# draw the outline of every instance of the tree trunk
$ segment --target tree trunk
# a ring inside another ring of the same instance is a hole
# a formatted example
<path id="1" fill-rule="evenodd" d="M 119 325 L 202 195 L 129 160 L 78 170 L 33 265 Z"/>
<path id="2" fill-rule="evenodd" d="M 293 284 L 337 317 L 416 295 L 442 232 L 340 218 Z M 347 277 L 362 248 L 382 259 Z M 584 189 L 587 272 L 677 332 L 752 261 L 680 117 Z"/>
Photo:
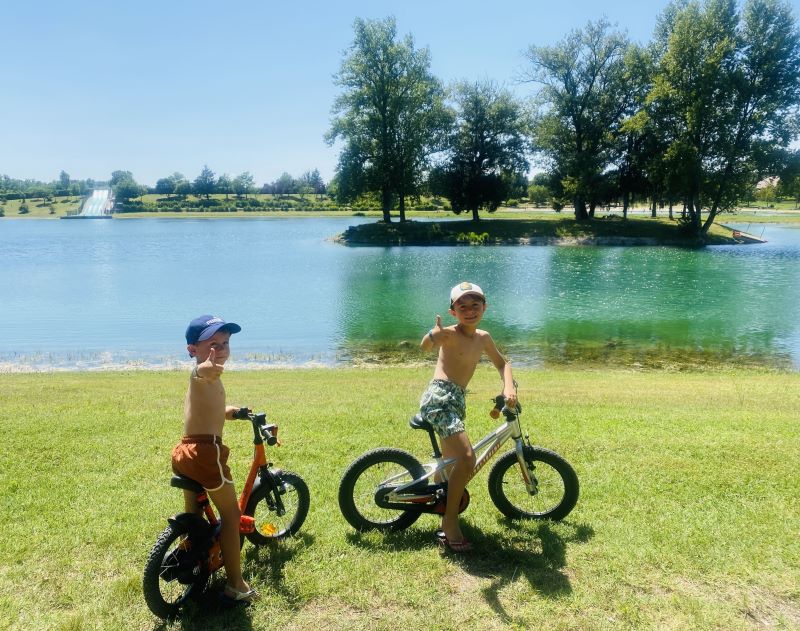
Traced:
<path id="1" fill-rule="evenodd" d="M 480 221 L 479 212 L 478 213 L 478 208 L 477 206 L 472 209 L 472 219 L 475 223 L 476 222 Z"/>
<path id="2" fill-rule="evenodd" d="M 402 223 L 406 221 L 405 214 L 405 198 L 402 193 L 399 198 L 399 212 L 400 222 Z"/>
<path id="3" fill-rule="evenodd" d="M 387 188 L 382 191 L 382 204 L 383 220 L 386 224 L 391 223 L 390 206 L 391 208 L 391 193 Z"/>
<path id="4" fill-rule="evenodd" d="M 629 191 L 626 190 L 623 194 L 623 219 L 627 219 L 628 208 L 629 206 L 630 196 Z"/>
<path id="5" fill-rule="evenodd" d="M 652 200 L 651 211 L 651 218 L 656 218 L 657 216 L 657 202 L 655 196 L 654 196 Z"/>
<path id="6" fill-rule="evenodd" d="M 587 212 L 586 207 L 585 200 L 579 196 L 574 199 L 574 212 L 576 220 L 581 221 L 590 219 Z"/>
<path id="7" fill-rule="evenodd" d="M 669 203 L 669 219 L 671 220 L 675 219 L 673 217 L 673 204 L 671 200 Z"/>
<path id="8" fill-rule="evenodd" d="M 594 202 L 590 202 L 589 209 L 589 217 L 594 218 L 595 214 L 596 204 L 596 202 L 592 201 Z"/>

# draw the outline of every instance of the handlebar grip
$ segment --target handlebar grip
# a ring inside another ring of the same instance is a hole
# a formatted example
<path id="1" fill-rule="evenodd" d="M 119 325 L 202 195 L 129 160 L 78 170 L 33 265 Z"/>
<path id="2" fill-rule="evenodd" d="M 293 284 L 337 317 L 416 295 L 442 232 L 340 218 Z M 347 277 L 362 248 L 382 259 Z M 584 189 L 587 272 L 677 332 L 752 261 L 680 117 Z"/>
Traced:
<path id="1" fill-rule="evenodd" d="M 261 427 L 260 431 L 263 438 L 267 445 L 272 446 L 278 443 L 277 432 L 277 425 L 266 425 Z"/>
<path id="2" fill-rule="evenodd" d="M 249 415 L 251 414 L 251 410 L 246 407 L 241 407 L 233 414 L 233 418 L 239 420 L 245 420 L 249 419 Z"/>

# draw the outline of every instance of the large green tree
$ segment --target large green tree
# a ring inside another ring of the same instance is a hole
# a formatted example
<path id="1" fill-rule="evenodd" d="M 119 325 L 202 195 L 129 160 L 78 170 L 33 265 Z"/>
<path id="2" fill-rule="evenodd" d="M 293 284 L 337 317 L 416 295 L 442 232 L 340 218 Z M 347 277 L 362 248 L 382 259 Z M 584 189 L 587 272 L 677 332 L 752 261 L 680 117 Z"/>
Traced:
<path id="1" fill-rule="evenodd" d="M 344 90 L 334 103 L 332 125 L 325 139 L 331 145 L 339 138 L 344 141 L 337 169 L 340 200 L 352 199 L 370 191 L 379 195 L 385 223 L 391 221 L 390 209 L 395 198 L 399 200 L 400 220 L 405 220 L 405 199 L 418 192 L 428 163 L 428 156 L 437 149 L 449 119 L 443 104 L 444 92 L 440 82 L 430 73 L 430 58 L 428 48 L 416 49 L 410 35 L 399 41 L 394 18 L 376 21 L 356 19 L 354 41 L 345 55 L 334 82 Z"/>
<path id="2" fill-rule="evenodd" d="M 449 199 L 454 212 L 471 211 L 474 222 L 479 220 L 479 209 L 486 208 L 492 212 L 509 194 L 508 182 L 514 179 L 503 175 L 526 173 L 530 165 L 526 159 L 528 123 L 522 107 L 507 90 L 501 89 L 490 81 L 472 83 L 464 82 L 455 85 L 456 118 L 454 125 L 445 145 L 446 161 L 431 173 L 431 191 Z"/>
<path id="3" fill-rule="evenodd" d="M 664 170 L 683 193 L 689 226 L 697 235 L 706 234 L 718 213 L 734 208 L 773 161 L 777 151 L 787 146 L 798 129 L 798 106 L 800 102 L 800 38 L 790 6 L 777 0 L 748 0 L 740 13 L 734 0 L 708 0 L 669 6 L 667 26 L 662 32 L 664 54 L 660 60 L 648 102 L 648 113 L 665 143 Z"/>
<path id="4" fill-rule="evenodd" d="M 573 201 L 576 219 L 583 220 L 593 214 L 595 205 L 601 201 L 600 192 L 606 188 L 605 173 L 615 160 L 616 139 L 630 106 L 636 86 L 629 81 L 625 60 L 630 45 L 625 35 L 613 29 L 606 20 L 588 23 L 584 29 L 573 31 L 555 46 L 531 46 L 525 54 L 530 64 L 523 78 L 540 85 L 537 95 L 539 114 L 535 125 L 534 140 L 537 150 L 545 157 L 550 171 L 558 175 L 566 196 Z"/>
<path id="5" fill-rule="evenodd" d="M 204 195 L 208 200 L 211 194 L 215 192 L 216 182 L 215 173 L 205 164 L 202 171 L 194 181 L 193 186 L 193 191 L 198 197 Z"/>
<path id="6" fill-rule="evenodd" d="M 250 172 L 245 171 L 236 177 L 232 182 L 233 192 L 239 197 L 243 196 L 245 197 L 255 189 L 255 180 Z"/>

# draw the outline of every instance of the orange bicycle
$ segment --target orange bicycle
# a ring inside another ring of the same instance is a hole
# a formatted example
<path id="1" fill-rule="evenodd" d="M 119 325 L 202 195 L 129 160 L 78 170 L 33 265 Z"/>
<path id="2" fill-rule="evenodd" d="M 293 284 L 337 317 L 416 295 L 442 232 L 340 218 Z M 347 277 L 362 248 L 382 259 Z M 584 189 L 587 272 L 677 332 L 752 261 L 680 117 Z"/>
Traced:
<path id="1" fill-rule="evenodd" d="M 210 576 L 224 564 L 219 542 L 221 521 L 215 513 L 204 488 L 194 480 L 180 475 L 173 475 L 170 486 L 195 492 L 201 514 L 181 513 L 169 518 L 167 527 L 159 536 L 146 561 L 143 578 L 143 591 L 146 603 L 155 615 L 165 619 L 174 617 L 189 598 L 195 598 L 203 593 Z M 239 505 L 242 515 L 240 524 L 241 544 L 246 539 L 258 546 L 294 535 L 302 526 L 310 507 L 310 494 L 307 484 L 298 474 L 274 468 L 267 460 L 264 445 L 280 444 L 277 438 L 278 425 L 266 424 L 266 414 L 253 414 L 246 408 L 241 408 L 234 417 L 251 421 L 254 435 L 254 455 L 250 470 L 239 500 Z"/>

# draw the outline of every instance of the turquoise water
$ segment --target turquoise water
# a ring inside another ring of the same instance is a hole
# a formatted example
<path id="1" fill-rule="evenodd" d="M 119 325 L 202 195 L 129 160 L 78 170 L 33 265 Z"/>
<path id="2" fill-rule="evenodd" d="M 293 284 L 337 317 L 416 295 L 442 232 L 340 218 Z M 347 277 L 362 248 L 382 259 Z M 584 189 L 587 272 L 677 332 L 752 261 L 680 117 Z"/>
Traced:
<path id="1" fill-rule="evenodd" d="M 249 219 L 156 219 L 96 221 L 0 221 L 0 315 L 6 323 L 0 355 L 0 370 L 171 366 L 187 360 L 182 332 L 191 317 L 210 312 L 240 323 L 244 330 L 232 339 L 236 366 L 329 364 L 408 353 L 432 324 L 437 313 L 447 316 L 449 288 L 461 279 L 472 279 L 487 290 L 489 306 L 483 325 L 516 363 L 535 365 L 568 362 L 584 363 L 649 364 L 728 362 L 800 366 L 800 228 L 768 225 L 765 245 L 720 247 L 692 250 L 657 247 L 432 247 L 348 248 L 325 240 L 363 218 L 257 218 Z"/>

